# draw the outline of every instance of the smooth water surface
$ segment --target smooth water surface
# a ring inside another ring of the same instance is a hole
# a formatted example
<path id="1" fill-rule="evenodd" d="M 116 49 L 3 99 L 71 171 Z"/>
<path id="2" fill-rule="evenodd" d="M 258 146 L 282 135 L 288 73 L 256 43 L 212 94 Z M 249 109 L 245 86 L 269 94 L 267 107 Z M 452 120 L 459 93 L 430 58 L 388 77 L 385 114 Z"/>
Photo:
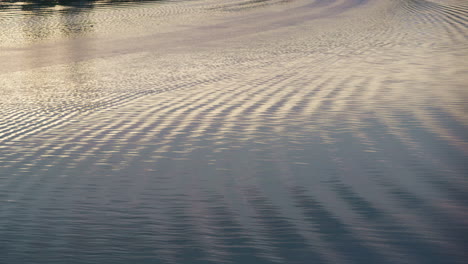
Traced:
<path id="1" fill-rule="evenodd" d="M 271 263 L 299 264 L 318 263 L 466 263 L 468 243 L 468 106 L 468 4 L 462 0 L 319 0 L 59 1 L 0 1 L 0 264 L 15 264 L 226 263 L 254 264 Z"/>

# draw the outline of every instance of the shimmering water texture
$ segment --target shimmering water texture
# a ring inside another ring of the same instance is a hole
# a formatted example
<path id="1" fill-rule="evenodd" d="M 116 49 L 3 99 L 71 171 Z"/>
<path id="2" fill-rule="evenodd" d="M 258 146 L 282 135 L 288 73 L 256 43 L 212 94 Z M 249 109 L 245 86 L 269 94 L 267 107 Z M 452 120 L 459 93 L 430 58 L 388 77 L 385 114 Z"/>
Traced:
<path id="1" fill-rule="evenodd" d="M 0 264 L 147 264 L 213 264 L 224 263 L 255 264 L 278 263 L 290 264 L 335 263 L 368 264 L 403 263 L 440 264 L 467 263 L 468 233 L 468 106 L 468 2 L 461 0 L 198 0 L 190 1 L 52 1 L 0 2 Z"/>

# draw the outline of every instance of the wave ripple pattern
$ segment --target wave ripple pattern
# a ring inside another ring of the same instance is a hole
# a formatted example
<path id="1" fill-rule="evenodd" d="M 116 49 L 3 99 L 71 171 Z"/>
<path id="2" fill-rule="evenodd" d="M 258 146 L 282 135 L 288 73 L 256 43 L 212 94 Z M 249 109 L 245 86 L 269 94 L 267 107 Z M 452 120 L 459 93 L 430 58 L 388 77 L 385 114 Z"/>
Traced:
<path id="1" fill-rule="evenodd" d="M 468 4 L 461 0 L 280 0 L 106 1 L 0 2 L 0 264 L 193 263 L 291 264 L 328 263 L 390 263 L 453 264 L 467 262 L 468 232 Z"/>

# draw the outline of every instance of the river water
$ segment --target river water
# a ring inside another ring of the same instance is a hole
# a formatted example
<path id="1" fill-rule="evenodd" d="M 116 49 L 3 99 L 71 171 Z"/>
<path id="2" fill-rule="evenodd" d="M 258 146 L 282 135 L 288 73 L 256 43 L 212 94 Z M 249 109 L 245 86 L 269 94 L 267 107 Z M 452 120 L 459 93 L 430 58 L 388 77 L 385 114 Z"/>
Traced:
<path id="1" fill-rule="evenodd" d="M 468 242 L 468 4 L 462 0 L 262 0 L 124 1 L 0 1 L 0 264 L 105 263 L 208 263 L 299 263 L 466 263 Z"/>

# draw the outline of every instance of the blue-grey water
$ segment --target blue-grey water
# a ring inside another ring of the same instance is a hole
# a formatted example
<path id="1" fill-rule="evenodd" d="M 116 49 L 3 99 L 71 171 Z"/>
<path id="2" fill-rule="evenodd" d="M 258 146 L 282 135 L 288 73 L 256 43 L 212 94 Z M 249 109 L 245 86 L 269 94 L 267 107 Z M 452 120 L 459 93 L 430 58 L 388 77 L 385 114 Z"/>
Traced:
<path id="1" fill-rule="evenodd" d="M 82 0 L 0 1 L 0 264 L 160 264 L 221 264 L 398 263 L 445 264 L 468 263 L 468 2 L 461 0 L 296 0 L 88 1 Z"/>

